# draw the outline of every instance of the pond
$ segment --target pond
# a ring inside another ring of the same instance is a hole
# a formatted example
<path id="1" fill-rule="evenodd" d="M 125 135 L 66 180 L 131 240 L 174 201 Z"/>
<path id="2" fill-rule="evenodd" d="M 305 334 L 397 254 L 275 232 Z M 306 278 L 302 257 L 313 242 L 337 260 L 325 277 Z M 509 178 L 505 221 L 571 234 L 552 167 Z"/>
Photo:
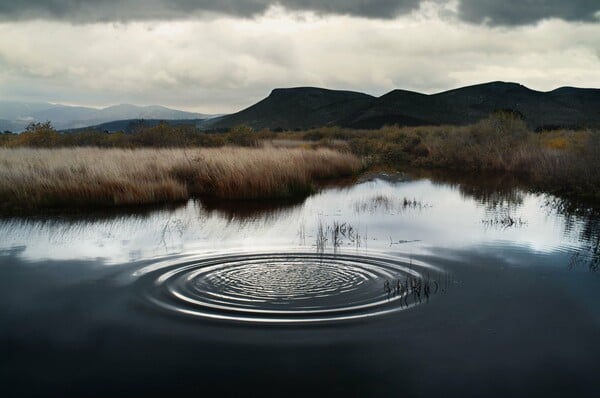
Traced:
<path id="1" fill-rule="evenodd" d="M 466 178 L 430 175 L 379 174 L 327 187 L 302 201 L 273 204 L 189 202 L 183 206 L 79 215 L 0 219 L 0 372 L 2 396 L 170 396 L 194 393 L 227 396 L 529 396 L 598 396 L 600 381 L 597 376 L 600 353 L 600 218 L 597 209 L 573 206 L 552 196 L 525 192 L 510 178 Z"/>

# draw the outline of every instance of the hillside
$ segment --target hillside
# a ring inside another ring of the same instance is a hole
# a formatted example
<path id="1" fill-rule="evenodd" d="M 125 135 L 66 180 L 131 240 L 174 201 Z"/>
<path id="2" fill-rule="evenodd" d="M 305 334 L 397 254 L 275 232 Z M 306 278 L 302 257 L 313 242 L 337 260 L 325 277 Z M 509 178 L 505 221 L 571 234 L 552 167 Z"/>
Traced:
<path id="1" fill-rule="evenodd" d="M 563 127 L 583 128 L 588 127 L 600 127 L 600 89 L 565 87 L 547 92 L 535 91 L 517 83 L 491 82 L 451 90 L 435 94 L 426 94 L 403 90 L 394 90 L 378 98 L 363 93 L 308 87 L 274 89 L 265 99 L 237 113 L 218 117 L 180 111 L 158 106 L 141 107 L 130 105 L 119 105 L 101 109 L 68 106 L 45 103 L 30 103 L 0 102 L 0 130 L 20 131 L 33 121 L 50 121 L 59 130 L 75 130 L 90 126 L 103 131 L 127 130 L 132 122 L 142 120 L 151 125 L 163 121 L 173 124 L 192 124 L 202 129 L 213 130 L 227 129 L 239 125 L 247 125 L 255 129 L 284 129 L 289 130 L 328 126 L 336 126 L 365 129 L 376 129 L 386 125 L 396 124 L 404 126 L 439 125 L 447 124 L 462 125 L 474 123 L 499 110 L 509 110 L 521 115 L 532 129 Z"/>
<path id="2" fill-rule="evenodd" d="M 237 113 L 216 119 L 206 125 L 206 127 L 215 129 L 232 127 L 243 124 L 258 129 L 264 128 L 301 129 L 339 124 L 340 121 L 368 107 L 375 98 L 369 95 L 350 91 L 339 91 L 308 87 L 280 89 L 273 90 L 269 96 L 256 104 Z"/>
<path id="3" fill-rule="evenodd" d="M 179 126 L 184 125 L 197 126 L 195 127 L 201 126 L 205 119 L 165 119 L 167 120 L 159 119 L 126 119 L 124 120 L 117 120 L 96 125 L 83 127 L 75 129 L 66 129 L 62 131 L 66 132 L 75 133 L 85 131 L 96 131 L 112 133 L 119 132 L 132 133 L 139 127 L 153 127 L 165 122 L 168 126 Z"/>
<path id="4" fill-rule="evenodd" d="M 531 128 L 538 128 L 562 126 L 584 127 L 591 126 L 600 126 L 600 90 L 596 89 L 563 88 L 548 92 L 536 91 L 515 83 L 493 82 L 451 90 L 436 94 L 428 95 L 400 90 L 395 90 L 377 99 L 367 108 L 342 121 L 343 126 L 357 128 L 378 128 L 386 124 L 413 125 L 438 125 L 447 124 L 460 125 L 473 123 L 484 118 L 491 113 L 498 110 L 509 110 L 521 113 Z"/>

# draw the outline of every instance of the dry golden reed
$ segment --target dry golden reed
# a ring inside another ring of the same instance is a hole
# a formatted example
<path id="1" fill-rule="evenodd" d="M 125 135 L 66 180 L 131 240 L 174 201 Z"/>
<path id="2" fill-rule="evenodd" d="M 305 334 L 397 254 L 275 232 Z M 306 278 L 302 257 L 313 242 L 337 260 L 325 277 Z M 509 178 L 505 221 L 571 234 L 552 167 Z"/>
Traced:
<path id="1" fill-rule="evenodd" d="M 133 205 L 162 203 L 186 200 L 193 196 L 212 196 L 225 199 L 254 199 L 283 198 L 306 194 L 312 190 L 316 180 L 346 176 L 356 173 L 363 167 L 361 161 L 353 155 L 326 149 L 311 150 L 264 148 L 237 148 L 228 147 L 215 149 L 142 149 L 132 150 L 120 149 L 74 148 L 64 149 L 0 148 L 0 209 L 7 211 L 73 207 Z"/>

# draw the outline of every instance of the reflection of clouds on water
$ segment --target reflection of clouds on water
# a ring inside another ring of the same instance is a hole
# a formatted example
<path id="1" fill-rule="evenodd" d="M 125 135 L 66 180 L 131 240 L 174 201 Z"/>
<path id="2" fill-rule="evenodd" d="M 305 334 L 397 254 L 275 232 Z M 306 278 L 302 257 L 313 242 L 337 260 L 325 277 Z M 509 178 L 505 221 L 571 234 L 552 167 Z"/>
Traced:
<path id="1" fill-rule="evenodd" d="M 355 245 L 359 236 L 360 250 L 383 249 L 402 242 L 402 249 L 414 253 L 427 251 L 428 247 L 466 248 L 482 244 L 495 246 L 516 245 L 541 253 L 579 249 L 584 244 L 586 231 L 598 228 L 577 215 L 545 211 L 546 196 L 526 193 L 515 188 L 511 191 L 501 184 L 489 183 L 502 189 L 496 193 L 489 187 L 479 190 L 459 184 L 426 179 L 390 181 L 371 179 L 350 187 L 326 189 L 300 202 L 264 205 L 256 203 L 201 203 L 193 200 L 183 206 L 133 214 L 121 214 L 82 218 L 8 219 L 0 221 L 0 250 L 24 246 L 20 256 L 27 259 L 77 259 L 102 258 L 109 263 L 120 263 L 192 251 L 294 247 L 308 248 L 316 243 L 319 223 L 331 226 L 347 224 L 352 227 L 353 239 L 344 239 L 346 247 Z M 524 221 L 519 228 L 490 228 L 481 221 L 507 218 Z M 599 236 L 590 231 L 589 236 Z"/>

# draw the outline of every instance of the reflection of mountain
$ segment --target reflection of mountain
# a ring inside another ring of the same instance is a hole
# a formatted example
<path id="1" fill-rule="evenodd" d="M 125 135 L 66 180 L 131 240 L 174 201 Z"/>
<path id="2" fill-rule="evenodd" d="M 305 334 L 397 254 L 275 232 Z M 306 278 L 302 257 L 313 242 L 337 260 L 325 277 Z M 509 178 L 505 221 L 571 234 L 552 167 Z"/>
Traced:
<path id="1" fill-rule="evenodd" d="M 176 110 L 160 106 L 139 106 L 124 104 L 99 109 L 75 106 L 69 106 L 40 102 L 32 103 L 0 101 L 0 130 L 22 131 L 30 122 L 41 122 L 50 121 L 55 128 L 62 129 L 71 129 L 95 125 L 117 120 L 134 119 L 157 119 L 161 120 L 204 119 L 206 115 Z"/>

